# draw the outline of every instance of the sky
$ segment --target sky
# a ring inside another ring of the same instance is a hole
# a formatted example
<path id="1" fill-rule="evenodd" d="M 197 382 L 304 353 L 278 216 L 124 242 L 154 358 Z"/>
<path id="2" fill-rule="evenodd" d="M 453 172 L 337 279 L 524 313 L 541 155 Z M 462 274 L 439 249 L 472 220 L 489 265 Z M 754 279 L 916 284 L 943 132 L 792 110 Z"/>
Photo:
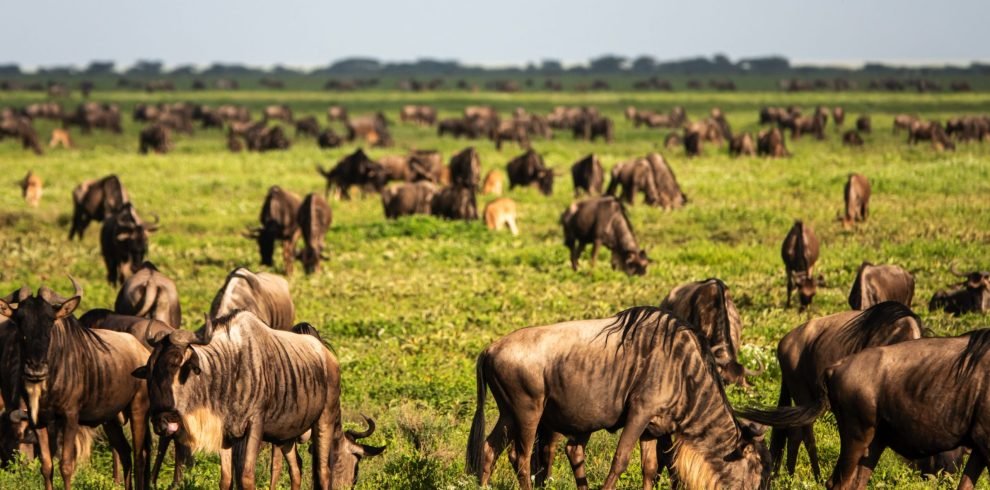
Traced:
<path id="1" fill-rule="evenodd" d="M 385 61 L 406 61 L 429 58 L 492 66 L 518 65 L 550 58 L 576 64 L 605 53 L 626 56 L 650 55 L 662 61 L 723 53 L 732 59 L 775 54 L 805 64 L 853 64 L 870 61 L 910 64 L 961 63 L 990 60 L 990 46 L 984 34 L 990 15 L 989 0 L 838 0 L 809 2 L 801 0 L 504 0 L 481 2 L 470 0 L 365 0 L 322 2 L 290 0 L 175 0 L 167 2 L 124 0 L 1 0 L 0 63 L 13 62 L 25 67 L 60 65 L 84 66 L 93 60 L 111 60 L 123 68 L 140 59 L 160 60 L 171 66 L 188 63 L 205 66 L 213 62 L 234 62 L 257 66 L 316 67 L 350 56 L 369 56 Z"/>

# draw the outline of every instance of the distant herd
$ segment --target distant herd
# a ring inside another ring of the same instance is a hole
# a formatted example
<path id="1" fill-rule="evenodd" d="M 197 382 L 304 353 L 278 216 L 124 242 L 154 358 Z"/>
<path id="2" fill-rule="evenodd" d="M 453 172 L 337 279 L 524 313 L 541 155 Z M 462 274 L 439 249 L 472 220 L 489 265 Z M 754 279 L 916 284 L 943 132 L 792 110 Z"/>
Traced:
<path id="1" fill-rule="evenodd" d="M 898 265 L 861 263 L 849 295 L 850 311 L 812 319 L 781 338 L 777 351 L 782 376 L 778 407 L 733 409 L 725 394 L 724 383 L 748 384 L 747 378 L 763 375 L 740 364 L 742 323 L 728 286 L 716 277 L 675 287 L 659 306 L 632 307 L 612 317 L 521 329 L 494 341 L 476 358 L 477 404 L 466 449 L 466 470 L 487 486 L 498 456 L 505 451 L 522 488 L 542 485 L 550 475 L 555 449 L 562 440 L 578 488 L 588 488 L 584 450 L 592 432 L 623 429 L 603 488 L 614 488 L 629 462 L 631 447 L 640 444 L 644 488 L 651 488 L 664 468 L 685 488 L 764 488 L 785 459 L 792 474 L 800 445 L 806 446 L 816 479 L 821 477 L 813 421 L 831 409 L 839 426 L 842 452 L 827 485 L 831 488 L 864 488 L 883 450 L 890 447 L 926 473 L 963 470 L 961 488 L 973 486 L 990 457 L 990 423 L 981 408 L 990 398 L 982 373 L 990 367 L 990 329 L 950 338 L 930 337 L 912 307 L 916 278 Z M 100 222 L 100 246 L 108 282 L 121 287 L 112 311 L 98 308 L 75 318 L 84 290 L 73 278 L 74 293 L 66 298 L 42 285 L 34 295 L 27 285 L 0 299 L 0 456 L 7 465 L 16 453 L 39 458 L 46 488 L 53 488 L 53 454 L 59 456 L 63 483 L 68 488 L 92 427 L 102 426 L 115 455 L 115 481 L 145 489 L 155 483 L 168 444 L 174 444 L 176 483 L 196 451 L 221 453 L 220 488 L 255 488 L 254 468 L 262 442 L 272 444 L 272 481 L 276 482 L 285 455 L 293 489 L 303 481 L 296 443 L 310 441 L 313 488 L 345 488 L 356 482 L 359 462 L 386 449 L 358 442 L 376 431 L 371 418 L 364 432 L 342 430 L 340 364 L 312 325 L 297 322 L 288 284 L 281 276 L 238 268 L 228 275 L 197 332 L 184 331 L 177 285 L 147 259 L 149 238 L 163 223 L 141 219 L 121 179 L 110 175 L 81 183 L 73 190 L 69 239 L 82 239 L 90 222 Z M 281 242 L 284 274 L 290 276 L 298 259 L 306 274 L 319 273 L 334 215 L 328 199 L 350 200 L 352 190 L 380 195 L 386 220 L 422 213 L 453 220 L 484 220 L 486 227 L 520 233 L 515 201 L 500 195 L 522 185 L 552 196 L 557 175 L 530 143 L 562 129 L 583 140 L 613 142 L 616 124 L 592 107 L 559 108 L 544 116 L 519 109 L 504 120 L 490 106 L 467 106 L 460 117 L 443 119 L 429 106 L 405 106 L 398 115 L 403 123 L 437 127 L 438 135 L 518 143 L 524 152 L 506 163 L 507 184 L 497 169 L 483 176 L 480 153 L 470 145 L 445 160 L 438 151 L 419 149 L 374 160 L 359 147 L 330 168 L 316 167 L 326 191 L 299 196 L 275 184 L 267 190 L 257 222 L 243 233 L 257 244 L 261 264 L 273 268 L 276 243 Z M 607 179 L 601 158 L 593 152 L 570 166 L 576 200 L 564 209 L 559 220 L 573 270 L 589 244 L 593 268 L 601 245 L 610 250 L 612 268 L 630 275 L 644 275 L 652 260 L 637 239 L 625 208 L 639 201 L 671 212 L 690 204 L 665 156 L 653 152 L 612 165 Z M 295 118 L 288 105 L 270 105 L 256 123 L 246 107 L 178 103 L 135 106 L 133 119 L 150 124 L 139 135 L 140 152 L 167 153 L 174 133 L 192 134 L 194 128 L 226 128 L 230 151 L 287 149 L 291 143 L 278 121 L 295 125 L 295 137 L 315 138 L 322 148 L 358 141 L 387 148 L 393 142 L 384 113 L 353 117 L 341 106 L 329 107 L 326 119 L 346 125 L 341 137 L 311 117 Z M 688 157 L 702 154 L 704 144 L 727 145 L 731 155 L 788 156 L 783 135 L 825 137 L 829 117 L 839 129 L 846 118 L 842 107 L 819 107 L 808 117 L 795 107 L 761 109 L 759 123 L 772 125 L 755 136 L 733 133 L 722 111 L 714 108 L 705 119 L 691 122 L 681 107 L 662 114 L 630 107 L 624 115 L 635 125 L 681 129 L 668 135 L 665 146 L 683 146 Z M 25 147 L 42 153 L 31 121 L 42 116 L 63 121 L 63 127 L 121 132 L 120 108 L 113 104 L 85 103 L 71 114 L 47 103 L 2 111 L 0 135 L 19 138 Z M 797 219 L 780 245 L 789 307 L 795 293 L 802 310 L 810 305 L 824 278 L 814 272 L 822 248 L 811 224 Z M 937 150 L 953 150 L 955 141 L 990 141 L 990 117 L 964 116 L 942 123 L 897 115 L 893 131 L 907 130 L 909 143 L 929 140 Z M 990 271 L 959 272 L 962 281 L 933 295 L 928 308 L 954 314 L 990 312 Z M 868 219 L 873 190 L 867 176 L 853 172 L 845 185 L 841 223 L 849 229 Z M 30 171 L 21 184 L 26 203 L 36 207 L 42 196 L 43 179 Z M 865 114 L 843 136 L 844 144 L 859 145 L 872 124 Z M 484 405 L 489 392 L 496 402 L 499 416 L 489 433 Z M 59 129 L 51 144 L 73 145 L 67 131 Z M 477 193 L 497 196 L 478 214 Z M 160 436 L 153 468 L 150 430 Z M 774 427 L 768 450 L 763 439 L 767 426 Z M 130 441 L 123 435 L 123 423 L 130 423 Z"/>

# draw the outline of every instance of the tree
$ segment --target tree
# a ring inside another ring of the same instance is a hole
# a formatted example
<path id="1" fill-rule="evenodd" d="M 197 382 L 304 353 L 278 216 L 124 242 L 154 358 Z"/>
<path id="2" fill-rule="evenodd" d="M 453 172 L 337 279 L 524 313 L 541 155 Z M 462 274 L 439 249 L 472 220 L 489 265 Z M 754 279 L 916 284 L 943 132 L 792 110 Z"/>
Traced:
<path id="1" fill-rule="evenodd" d="M 642 55 L 635 59 L 632 64 L 632 71 L 640 73 L 649 73 L 655 71 L 657 67 L 657 60 L 650 56 Z"/>
<path id="2" fill-rule="evenodd" d="M 92 61 L 83 72 L 88 75 L 92 75 L 109 74 L 113 72 L 115 65 L 114 61 Z"/>
<path id="3" fill-rule="evenodd" d="M 557 60 L 550 59 L 546 59 L 541 61 L 540 70 L 541 71 L 547 74 L 558 74 L 563 72 L 564 68 L 561 62 Z"/>
<path id="4" fill-rule="evenodd" d="M 624 68 L 627 60 L 623 57 L 614 55 L 604 55 L 597 58 L 591 59 L 589 67 L 591 72 L 606 73 L 612 73 L 622 71 Z"/>

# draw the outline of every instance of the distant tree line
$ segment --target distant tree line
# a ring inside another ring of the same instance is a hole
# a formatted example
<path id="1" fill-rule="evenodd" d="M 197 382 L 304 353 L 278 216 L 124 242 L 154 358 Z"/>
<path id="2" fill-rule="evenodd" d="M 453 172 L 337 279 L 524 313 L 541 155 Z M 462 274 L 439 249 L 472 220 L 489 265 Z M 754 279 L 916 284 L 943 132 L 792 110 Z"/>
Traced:
<path id="1" fill-rule="evenodd" d="M 829 74 L 891 76 L 990 75 L 990 64 L 975 62 L 966 67 L 948 66 L 906 67 L 870 62 L 859 68 L 848 68 L 829 66 L 793 66 L 784 56 L 769 56 L 738 59 L 735 63 L 722 53 L 709 57 L 698 57 L 668 61 L 661 61 L 646 55 L 631 58 L 614 55 L 605 55 L 590 59 L 586 65 L 565 66 L 560 60 L 548 59 L 520 66 L 490 68 L 462 64 L 458 61 L 427 59 L 405 62 L 385 62 L 369 57 L 345 58 L 311 70 L 301 70 L 278 65 L 268 70 L 241 64 L 215 63 L 204 69 L 197 68 L 191 65 L 180 65 L 167 70 L 163 62 L 155 60 L 142 60 L 119 71 L 113 61 L 93 61 L 83 68 L 71 66 L 52 66 L 39 68 L 35 74 L 49 77 L 119 75 L 138 77 L 191 76 L 237 77 L 242 76 L 324 76 L 347 77 L 407 76 L 427 77 L 452 76 L 507 75 L 518 74 L 548 76 L 568 74 L 606 75 L 627 74 L 638 76 L 727 76 L 745 74 L 771 75 L 784 77 Z M 0 64 L 0 77 L 27 75 L 16 63 Z"/>

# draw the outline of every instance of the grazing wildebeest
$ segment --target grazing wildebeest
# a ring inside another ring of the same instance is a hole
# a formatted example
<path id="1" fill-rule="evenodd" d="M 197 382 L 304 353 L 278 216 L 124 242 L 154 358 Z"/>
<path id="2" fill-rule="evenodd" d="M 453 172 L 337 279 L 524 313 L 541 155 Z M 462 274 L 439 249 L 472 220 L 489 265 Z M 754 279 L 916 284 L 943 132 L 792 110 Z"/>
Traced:
<path id="1" fill-rule="evenodd" d="M 778 407 L 805 406 L 822 403 L 824 395 L 820 390 L 821 378 L 829 368 L 849 356 L 871 348 L 919 339 L 923 336 L 924 326 L 915 314 L 907 307 L 897 302 L 882 302 L 862 311 L 843 312 L 813 319 L 797 327 L 782 338 L 778 345 L 777 354 L 781 369 L 781 383 Z M 808 452 L 813 474 L 817 480 L 821 478 L 816 442 L 813 429 L 813 420 L 802 426 L 775 430 L 771 439 L 771 450 L 776 472 L 781 468 L 786 445 L 788 473 L 793 474 L 801 444 Z"/>
<path id="2" fill-rule="evenodd" d="M 30 149 L 37 155 L 44 154 L 36 132 L 29 118 L 16 114 L 11 114 L 0 117 L 0 141 L 5 137 L 19 138 L 23 149 Z"/>
<path id="3" fill-rule="evenodd" d="M 291 146 L 291 142 L 286 136 L 281 126 L 265 127 L 262 122 L 262 127 L 254 126 L 245 135 L 246 146 L 249 151 L 253 151 L 264 152 L 272 150 L 286 150 Z"/>
<path id="4" fill-rule="evenodd" d="M 75 441 L 82 426 L 102 425 L 111 445 L 120 456 L 125 477 L 125 488 L 131 490 L 131 448 L 122 430 L 120 414 L 125 414 L 130 421 L 134 451 L 134 486 L 145 489 L 149 470 L 148 461 L 151 440 L 147 436 L 148 399 L 145 384 L 128 376 L 129 372 L 147 363 L 148 352 L 134 336 L 117 332 L 85 329 L 72 314 L 82 299 L 83 289 L 71 278 L 75 291 L 74 295 L 66 300 L 43 285 L 33 297 L 25 287 L 13 303 L 0 298 L 0 315 L 10 319 L 11 326 L 16 328 L 20 359 L 19 368 L 28 416 L 36 434 L 40 451 L 41 468 L 46 490 L 52 490 L 53 467 L 49 434 L 56 441 L 59 434 L 49 432 L 49 424 L 58 423 L 63 441 Z M 63 443 L 61 449 L 60 470 L 64 488 L 69 489 L 75 472 L 77 452 L 75 443 Z"/>
<path id="5" fill-rule="evenodd" d="M 585 445 L 593 431 L 623 428 L 608 476 L 602 488 L 613 489 L 627 466 L 632 446 L 638 441 L 652 441 L 662 437 L 676 436 L 672 464 L 679 478 L 688 488 L 766 488 L 769 476 L 770 456 L 749 424 L 743 424 L 734 417 L 706 343 L 691 326 L 655 307 L 634 307 L 611 318 L 571 322 L 522 329 L 496 340 L 477 357 L 477 406 L 470 432 L 466 455 L 466 470 L 476 476 L 482 486 L 487 485 L 498 456 L 511 443 L 510 457 L 523 490 L 531 488 L 531 458 L 534 446 L 544 469 L 548 466 L 553 449 L 544 447 L 556 432 L 569 436 L 567 451 L 579 488 L 588 488 L 583 466 Z M 490 387 L 499 408 L 499 418 L 486 440 L 485 436 L 485 400 Z M 537 472 L 537 486 L 546 477 Z M 690 385 L 690 391 L 677 388 Z"/>
<path id="6" fill-rule="evenodd" d="M 644 201 L 648 204 L 656 204 L 659 200 L 654 173 L 650 164 L 646 159 L 638 158 L 630 161 L 620 162 L 611 169 L 611 175 L 609 184 L 605 194 L 613 197 L 621 184 L 622 190 L 620 200 L 631 205 L 634 201 L 637 192 L 642 191 L 644 195 Z"/>
<path id="7" fill-rule="evenodd" d="M 712 278 L 701 281 L 685 283 L 674 288 L 661 303 L 659 307 L 663 310 L 671 312 L 695 327 L 701 337 L 705 339 L 710 349 L 720 375 L 724 382 L 748 386 L 747 377 L 761 375 L 763 371 L 751 371 L 738 362 L 742 321 L 731 297 L 729 289 L 721 279 Z"/>
<path id="8" fill-rule="evenodd" d="M 319 124 L 314 116 L 308 116 L 303 118 L 302 118 L 295 121 L 295 133 L 297 137 L 301 134 L 307 136 L 314 137 L 318 137 L 320 133 L 320 128 Z"/>
<path id="9" fill-rule="evenodd" d="M 920 119 L 916 116 L 904 114 L 899 114 L 894 117 L 892 131 L 895 135 L 902 129 L 906 130 L 910 132 L 912 125 L 916 122 L 920 122 Z"/>
<path id="10" fill-rule="evenodd" d="M 786 157 L 790 155 L 785 145 L 784 135 L 779 128 L 775 128 L 759 131 L 757 139 L 757 154 L 761 156 L 767 156 L 777 158 Z"/>
<path id="11" fill-rule="evenodd" d="M 400 111 L 400 120 L 403 122 L 408 122 L 410 121 L 416 124 L 429 126 L 436 122 L 437 112 L 435 108 L 424 105 L 404 105 Z"/>
<path id="12" fill-rule="evenodd" d="M 736 135 L 730 140 L 729 149 L 729 154 L 732 156 L 756 156 L 756 145 L 751 134 L 749 133 L 742 133 L 737 135 Z"/>
<path id="13" fill-rule="evenodd" d="M 787 295 L 786 306 L 790 308 L 792 291 L 797 288 L 801 312 L 810 305 L 818 287 L 823 280 L 821 276 L 816 279 L 813 275 L 813 269 L 819 255 L 819 242 L 811 226 L 797 219 L 783 241 L 781 255 L 785 265 L 785 270 L 787 277 Z"/>
<path id="14" fill-rule="evenodd" d="M 464 149 L 460 152 L 451 157 L 449 164 L 451 180 L 451 184 L 457 186 L 467 187 L 474 191 L 478 189 L 480 178 L 480 158 L 476 149 L 472 146 Z"/>
<path id="15" fill-rule="evenodd" d="M 395 219 L 401 216 L 417 214 L 430 214 L 433 196 L 437 191 L 436 185 L 429 181 L 420 181 L 407 183 L 387 188 L 382 192 L 382 200 L 386 219 Z"/>
<path id="16" fill-rule="evenodd" d="M 486 226 L 489 230 L 497 230 L 503 227 L 509 229 L 513 236 L 518 235 L 518 230 L 516 222 L 516 207 L 515 202 L 508 198 L 503 198 L 494 199 L 486 205 L 483 213 Z"/>
<path id="17" fill-rule="evenodd" d="M 29 170 L 29 171 L 20 183 L 22 192 L 22 196 L 27 204 L 33 207 L 37 207 L 38 206 L 43 193 L 43 181 L 41 177 Z"/>
<path id="18" fill-rule="evenodd" d="M 674 174 L 672 170 L 662 155 L 658 153 L 653 152 L 646 155 L 646 160 L 653 173 L 656 190 L 656 201 L 648 204 L 653 204 L 668 210 L 682 208 L 687 202 L 687 197 L 681 190 Z"/>
<path id="19" fill-rule="evenodd" d="M 862 137 L 857 130 L 849 130 L 844 132 L 842 136 L 842 143 L 846 146 L 850 146 L 859 147 L 864 145 L 864 141 Z"/>
<path id="20" fill-rule="evenodd" d="M 377 193 L 381 192 L 387 182 L 388 175 L 385 169 L 380 163 L 373 161 L 364 153 L 363 149 L 359 148 L 354 152 L 340 160 L 332 170 L 326 170 L 317 165 L 318 172 L 323 175 L 326 180 L 325 196 L 334 190 L 335 195 L 345 200 L 350 200 L 349 188 L 355 184 L 365 189 L 370 189 Z"/>
<path id="21" fill-rule="evenodd" d="M 508 163 L 506 168 L 509 180 L 509 186 L 510 190 L 517 186 L 528 186 L 536 184 L 544 195 L 552 195 L 553 189 L 554 171 L 546 166 L 541 155 L 530 149 L 523 154 L 515 158 Z"/>
<path id="22" fill-rule="evenodd" d="M 986 466 L 986 454 L 990 453 L 990 443 L 986 435 L 990 430 L 985 412 L 980 408 L 990 396 L 982 380 L 988 367 L 986 354 L 990 347 L 990 329 L 981 329 L 952 338 L 926 338 L 863 350 L 826 369 L 823 378 L 817 382 L 821 394 L 817 403 L 801 407 L 801 411 L 820 413 L 829 407 L 835 415 L 841 442 L 839 458 L 826 487 L 833 489 L 866 488 L 875 467 L 885 449 L 890 448 L 907 459 L 936 457 L 943 462 L 959 464 L 959 447 L 971 449 L 972 453 L 965 466 L 958 488 L 972 489 Z M 754 418 L 761 422 L 776 419 L 775 412 L 764 418 L 762 412 Z"/>
<path id="23" fill-rule="evenodd" d="M 345 107 L 336 105 L 328 106 L 327 113 L 327 118 L 328 122 L 341 121 L 346 121 L 348 117 L 347 109 Z"/>
<path id="24" fill-rule="evenodd" d="M 673 132 L 667 134 L 664 140 L 663 145 L 665 149 L 670 150 L 674 150 L 684 145 L 681 135 L 677 133 Z"/>
<path id="25" fill-rule="evenodd" d="M 700 123 L 695 122 L 688 126 L 685 126 L 682 140 L 686 155 L 689 157 L 700 156 L 702 149 L 703 136 L 702 132 L 703 126 L 699 126 Z"/>
<path id="26" fill-rule="evenodd" d="M 862 133 L 871 133 L 872 127 L 870 116 L 866 115 L 862 115 L 857 118 L 856 123 L 856 130 Z"/>
<path id="27" fill-rule="evenodd" d="M 438 151 L 432 150 L 413 150 L 409 156 L 408 164 L 411 181 L 428 181 L 438 184 L 449 184 L 449 167 L 444 166 L 442 156 Z M 445 182 L 443 176 L 446 171 L 448 179 Z"/>
<path id="28" fill-rule="evenodd" d="M 342 145 L 343 139 L 334 132 L 330 127 L 317 134 L 317 144 L 322 149 L 336 148 Z"/>
<path id="29" fill-rule="evenodd" d="M 262 441 L 275 441 L 295 457 L 293 446 L 307 431 L 312 431 L 314 461 L 312 466 L 314 487 L 324 489 L 351 486 L 355 482 L 360 458 L 381 454 L 385 447 L 366 446 L 355 442 L 360 437 L 369 435 L 374 427 L 369 418 L 370 429 L 366 435 L 343 431 L 341 425 L 339 365 L 334 355 L 324 346 L 313 328 L 307 324 L 301 324 L 291 332 L 274 331 L 251 312 L 235 311 L 217 319 L 209 319 L 199 333 L 177 331 L 151 339 L 154 350 L 146 365 L 133 371 L 134 378 L 147 380 L 153 413 L 152 424 L 157 433 L 175 437 L 194 450 L 221 453 L 221 488 L 229 488 L 234 479 L 240 488 L 255 488 L 255 464 Z M 298 488 L 302 474 L 293 472 L 293 488 Z M 284 355 L 272 357 L 274 351 Z"/>
<path id="30" fill-rule="evenodd" d="M 129 201 L 128 194 L 116 175 L 110 175 L 100 179 L 86 181 L 74 188 L 72 196 L 74 205 L 72 223 L 69 235 L 70 241 L 76 234 L 81 241 L 85 230 L 88 226 L 90 221 L 101 221 L 114 213 Z"/>
<path id="31" fill-rule="evenodd" d="M 366 143 L 376 147 L 386 147 L 392 145 L 392 139 L 387 128 L 387 123 L 383 114 L 379 112 L 371 116 L 363 116 L 352 118 L 346 121 L 347 137 L 348 141 L 352 142 L 361 137 Z"/>
<path id="32" fill-rule="evenodd" d="M 876 304 L 886 301 L 897 301 L 910 308 L 912 303 L 915 286 L 915 281 L 912 275 L 901 267 L 894 265 L 874 265 L 865 261 L 860 265 L 850 292 L 848 300 L 850 307 L 854 310 L 864 310 Z"/>
<path id="33" fill-rule="evenodd" d="M 245 268 L 241 267 L 230 272 L 212 301 L 209 315 L 214 318 L 230 314 L 236 310 L 249 311 L 270 327 L 277 330 L 288 330 L 292 328 L 295 317 L 295 309 L 286 279 L 277 275 L 263 272 L 254 273 Z"/>
<path id="34" fill-rule="evenodd" d="M 467 187 L 459 185 L 451 185 L 437 191 L 431 199 L 430 214 L 447 219 L 456 220 L 460 219 L 467 220 L 474 220 L 478 218 L 475 192 L 472 187 Z"/>
<path id="35" fill-rule="evenodd" d="M 954 264 L 950 271 L 957 276 L 966 279 L 960 283 L 954 284 L 947 290 L 942 290 L 935 293 L 929 303 L 929 312 L 939 309 L 956 316 L 971 312 L 986 313 L 990 310 L 990 272 L 984 271 L 974 271 L 967 273 L 958 272 Z"/>
<path id="36" fill-rule="evenodd" d="M 122 315 L 130 315 L 158 320 L 176 328 L 181 327 L 181 311 L 177 289 L 174 282 L 158 270 L 152 262 L 145 261 L 135 270 L 134 274 L 125 280 L 116 298 L 114 306 L 114 312 Z"/>
<path id="37" fill-rule="evenodd" d="M 592 153 L 586 156 L 572 165 L 571 170 L 572 177 L 574 184 L 575 196 L 579 196 L 582 190 L 589 195 L 601 194 L 604 178 L 604 173 L 602 165 L 598 156 Z"/>
<path id="38" fill-rule="evenodd" d="M 868 209 L 871 192 L 871 186 L 869 180 L 864 175 L 857 173 L 850 173 L 844 188 L 845 211 L 844 215 L 840 218 L 845 228 L 849 228 L 857 222 L 865 222 L 868 216 Z"/>
<path id="39" fill-rule="evenodd" d="M 170 132 L 168 128 L 160 124 L 154 124 L 142 129 L 139 135 L 139 154 L 146 154 L 150 151 L 160 154 L 168 153 L 172 146 Z"/>
<path id="40" fill-rule="evenodd" d="M 612 143 L 614 139 L 614 124 L 610 118 L 598 115 L 589 115 L 582 116 L 573 126 L 572 132 L 575 139 L 582 139 L 588 141 L 594 141 L 599 137 L 605 140 L 606 143 Z"/>
<path id="41" fill-rule="evenodd" d="M 832 116 L 836 126 L 836 130 L 840 130 L 842 125 L 844 124 L 845 117 L 845 113 L 844 108 L 840 106 L 837 106 L 832 109 Z"/>
<path id="42" fill-rule="evenodd" d="M 626 214 L 624 206 L 614 197 L 604 196 L 573 202 L 562 215 L 560 220 L 563 227 L 565 246 L 569 249 L 572 269 L 576 271 L 579 257 L 589 242 L 593 245 L 591 259 L 592 268 L 595 264 L 599 247 L 603 245 L 612 252 L 611 262 L 613 269 L 620 269 L 628 275 L 644 275 L 650 261 L 647 256 L 645 249 L 640 249 L 637 244 L 631 224 Z"/>
<path id="43" fill-rule="evenodd" d="M 270 105 L 265 108 L 263 112 L 263 120 L 266 121 L 273 119 L 277 119 L 282 120 L 288 123 L 293 123 L 293 114 L 291 108 L 283 104 L 279 105 Z"/>
<path id="44" fill-rule="evenodd" d="M 122 133 L 121 118 L 120 108 L 115 104 L 102 104 L 94 102 L 86 102 L 77 106 L 77 110 L 73 113 L 63 115 L 62 119 L 63 127 L 67 128 L 71 125 L 76 125 L 80 126 L 83 134 L 90 134 L 93 128 L 102 129 L 107 129 L 116 134 Z"/>
<path id="45" fill-rule="evenodd" d="M 501 195 L 503 191 L 503 174 L 496 169 L 492 169 L 484 177 L 482 185 L 482 193 L 485 194 Z"/>
<path id="46" fill-rule="evenodd" d="M 292 273 L 295 250 L 295 244 L 300 235 L 300 230 L 296 220 L 300 203 L 299 197 L 293 193 L 284 190 L 277 185 L 270 187 L 265 197 L 259 218 L 260 226 L 245 233 L 245 237 L 256 240 L 258 244 L 262 264 L 270 267 L 274 265 L 273 256 L 276 241 L 280 239 L 283 243 L 283 263 L 287 276 Z"/>
<path id="47" fill-rule="evenodd" d="M 378 163 L 381 164 L 385 172 L 387 181 L 411 181 L 411 177 L 408 164 L 408 157 L 404 155 L 386 155 L 378 159 Z"/>
<path id="48" fill-rule="evenodd" d="M 148 248 L 148 235 L 158 229 L 158 220 L 157 215 L 154 223 L 149 224 L 144 222 L 130 203 L 126 203 L 117 211 L 103 220 L 100 238 L 101 251 L 107 270 L 107 280 L 112 284 L 122 283 L 144 263 Z"/>
<path id="49" fill-rule="evenodd" d="M 304 247 L 299 256 L 303 263 L 304 269 L 307 274 L 318 272 L 320 260 L 326 258 L 323 252 L 325 236 L 332 222 L 332 212 L 330 206 L 323 197 L 311 192 L 303 200 L 299 208 L 296 221 L 302 233 Z"/>

